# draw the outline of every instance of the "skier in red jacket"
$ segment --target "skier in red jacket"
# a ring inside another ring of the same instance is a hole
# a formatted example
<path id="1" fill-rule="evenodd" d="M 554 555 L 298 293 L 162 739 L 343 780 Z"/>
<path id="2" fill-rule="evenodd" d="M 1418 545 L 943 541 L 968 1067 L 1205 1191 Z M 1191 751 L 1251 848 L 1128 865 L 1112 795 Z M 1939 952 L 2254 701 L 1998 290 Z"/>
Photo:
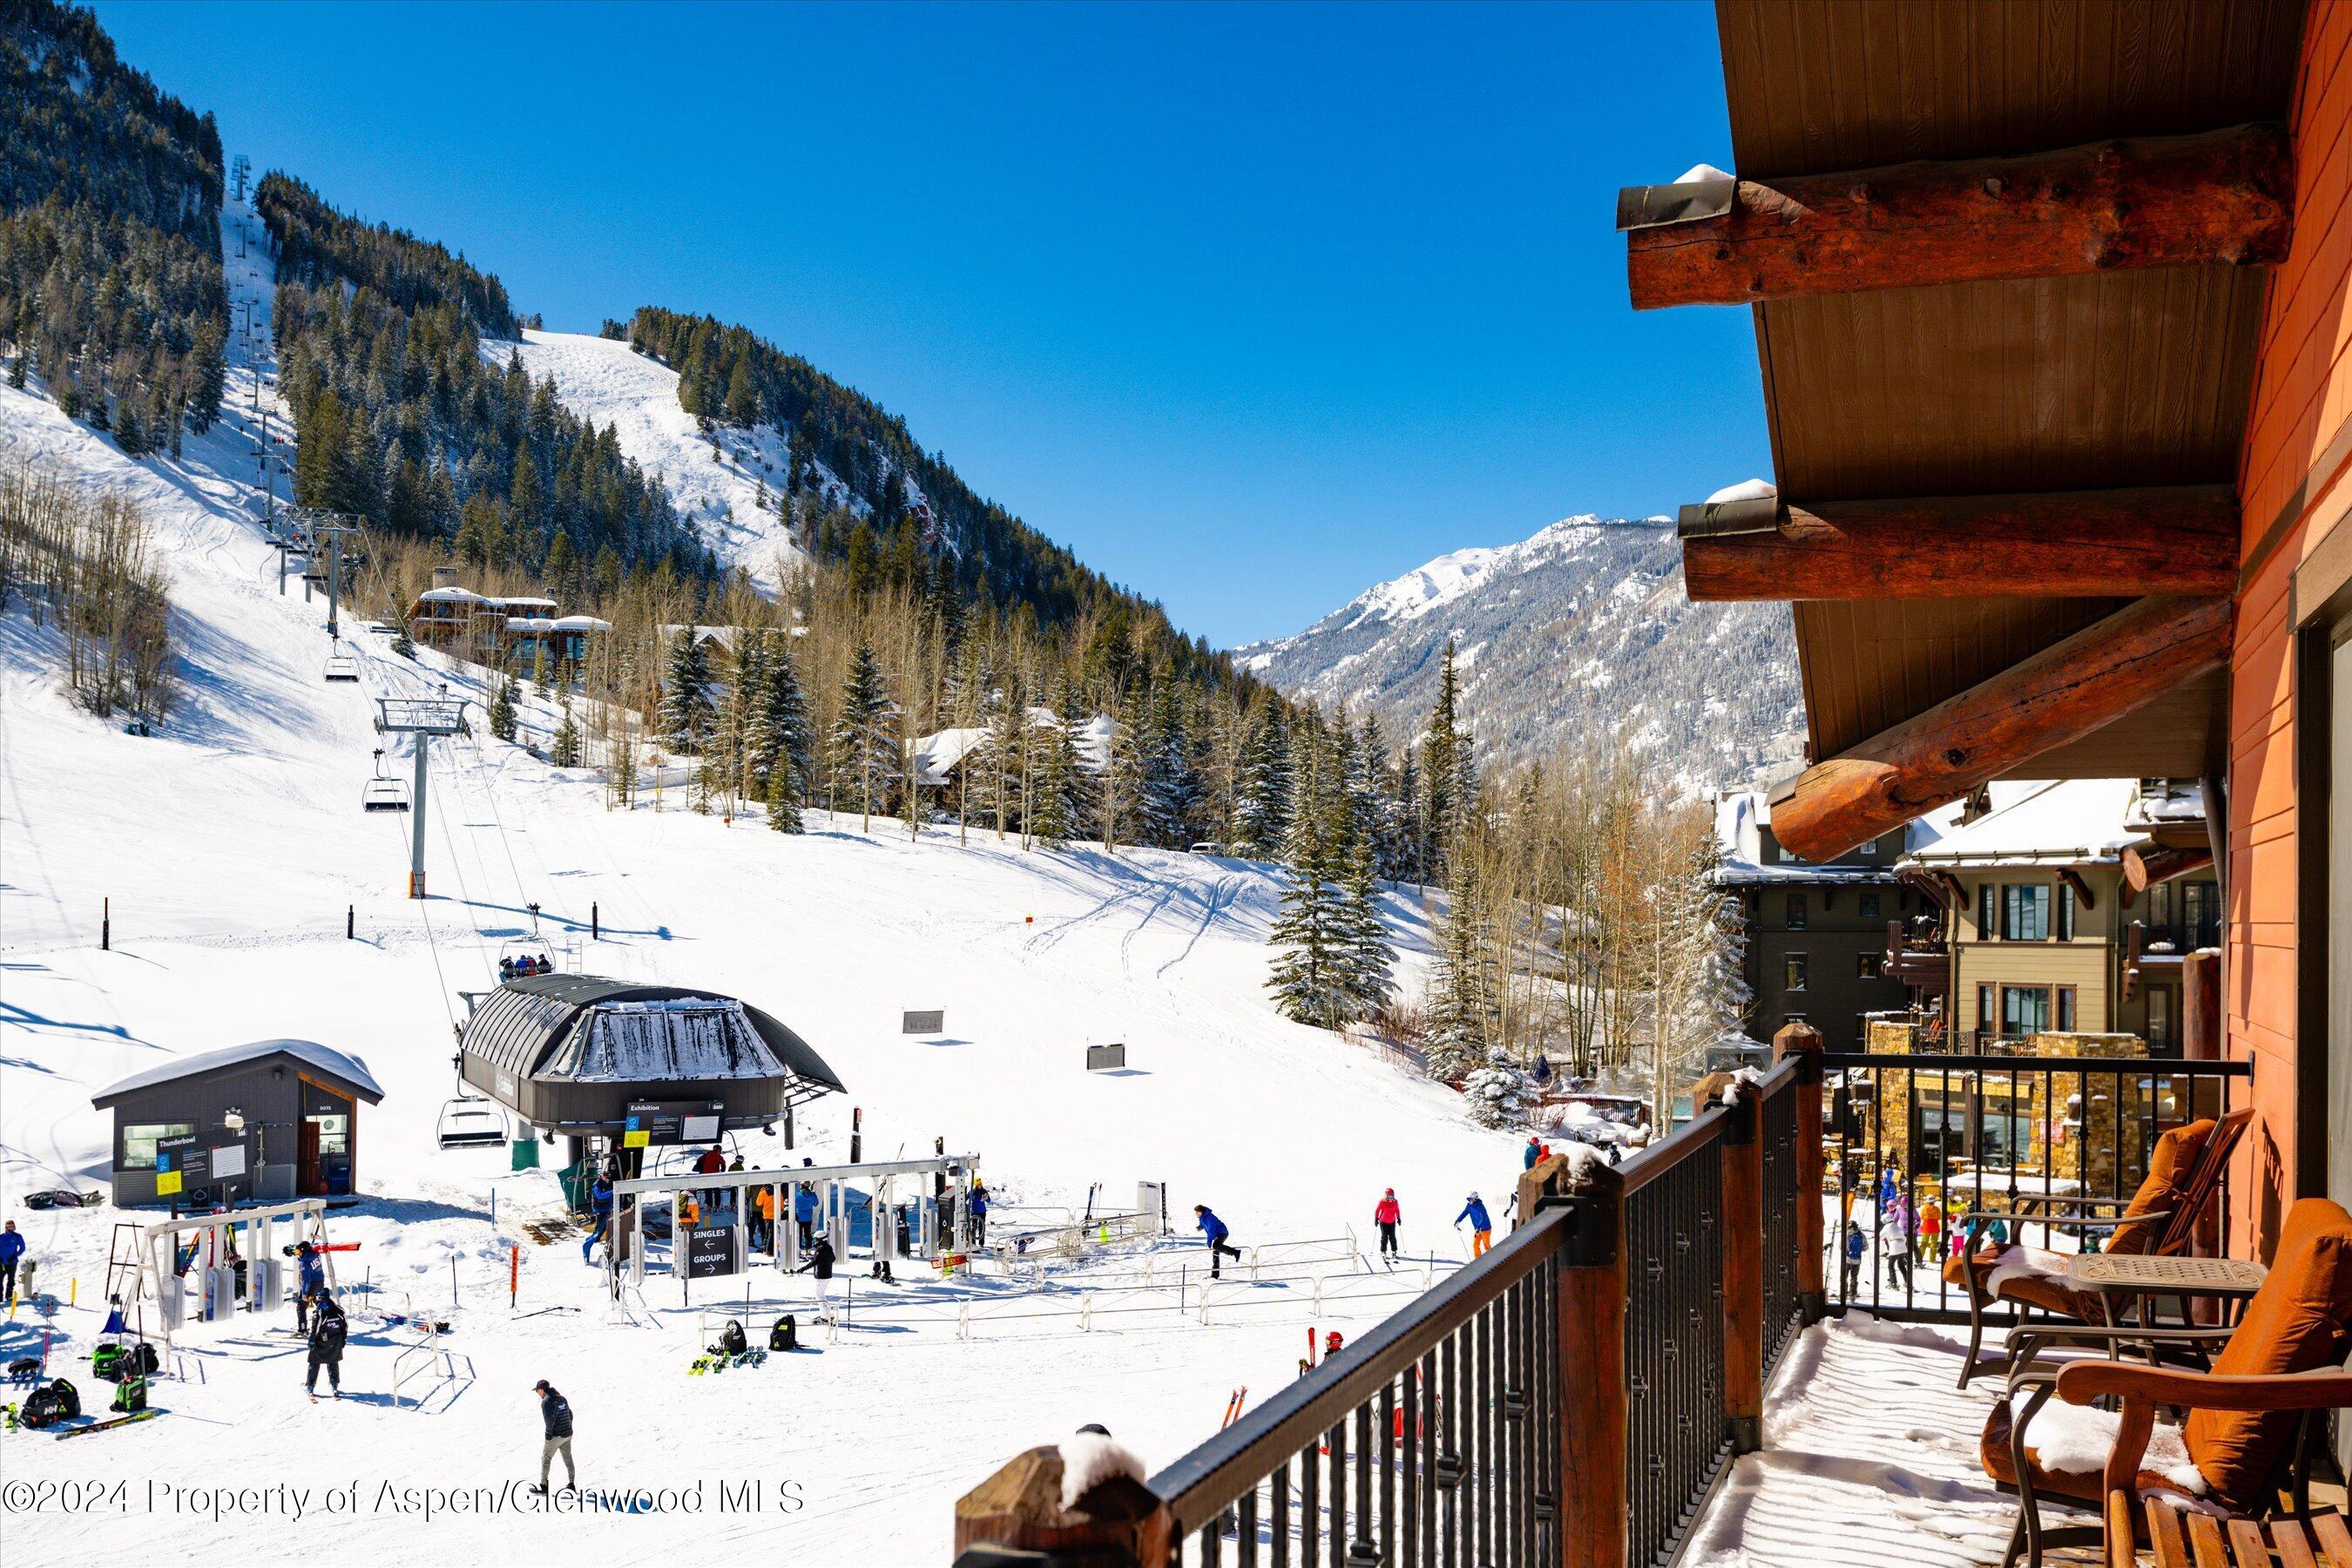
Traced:
<path id="1" fill-rule="evenodd" d="M 1383 1196 L 1375 1206 L 1373 1217 L 1379 1230 L 1379 1249 L 1384 1259 L 1396 1254 L 1398 1247 L 1396 1233 L 1401 1217 L 1400 1206 L 1392 1187 L 1385 1190 Z"/>

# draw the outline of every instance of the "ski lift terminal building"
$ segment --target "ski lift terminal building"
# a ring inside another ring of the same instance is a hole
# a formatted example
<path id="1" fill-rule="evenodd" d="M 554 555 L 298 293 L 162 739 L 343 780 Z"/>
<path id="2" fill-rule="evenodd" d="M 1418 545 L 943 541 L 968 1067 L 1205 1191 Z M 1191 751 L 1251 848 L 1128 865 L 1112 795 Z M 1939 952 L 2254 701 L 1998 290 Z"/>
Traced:
<path id="1" fill-rule="evenodd" d="M 576 1140 L 621 1134 L 636 1107 L 651 1103 L 692 1107 L 715 1118 L 721 1131 L 767 1127 L 800 1104 L 844 1089 L 837 1076 L 804 1040 L 774 1016 L 731 997 L 692 988 L 636 984 L 598 977 L 559 973 L 510 980 L 488 997 L 466 1026 L 459 1053 L 462 1080 L 533 1126 Z"/>
<path id="2" fill-rule="evenodd" d="M 379 1104 L 384 1094 L 361 1058 L 312 1041 L 270 1038 L 185 1056 L 123 1079 L 91 1097 L 94 1108 L 113 1110 L 110 1196 L 119 1208 L 191 1199 L 212 1178 L 192 1174 L 180 1193 L 159 1191 L 158 1145 L 190 1137 L 214 1159 L 224 1146 L 243 1147 L 242 1179 L 226 1178 L 235 1194 L 269 1202 L 356 1192 L 360 1103 Z"/>

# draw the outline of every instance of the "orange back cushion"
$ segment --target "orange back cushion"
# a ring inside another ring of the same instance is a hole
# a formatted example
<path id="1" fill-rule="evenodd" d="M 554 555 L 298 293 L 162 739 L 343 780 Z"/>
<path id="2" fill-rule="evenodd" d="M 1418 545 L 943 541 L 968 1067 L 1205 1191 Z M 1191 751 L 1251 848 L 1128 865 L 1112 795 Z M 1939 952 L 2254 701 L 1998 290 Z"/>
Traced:
<path id="1" fill-rule="evenodd" d="M 2123 1214 L 2126 1222 L 2116 1228 L 2105 1250 L 2117 1254 L 2144 1254 L 2155 1248 L 2169 1219 L 2131 1223 L 2139 1215 L 2169 1214 L 2182 1199 L 2201 1152 L 2216 1124 L 2210 1118 L 2168 1130 L 2158 1138 L 2146 1175 Z"/>
<path id="2" fill-rule="evenodd" d="M 2352 1215 L 2333 1201 L 2308 1197 L 2294 1204 L 2285 1217 L 2272 1269 L 2211 1368 L 2216 1376 L 2297 1373 L 2342 1363 L 2352 1340 Z M 2249 1510 L 2258 1507 L 2265 1482 L 2295 1426 L 2294 1413 L 2195 1411 L 2189 1416 L 2183 1433 L 2190 1455 L 2215 1492 L 2234 1508 Z"/>

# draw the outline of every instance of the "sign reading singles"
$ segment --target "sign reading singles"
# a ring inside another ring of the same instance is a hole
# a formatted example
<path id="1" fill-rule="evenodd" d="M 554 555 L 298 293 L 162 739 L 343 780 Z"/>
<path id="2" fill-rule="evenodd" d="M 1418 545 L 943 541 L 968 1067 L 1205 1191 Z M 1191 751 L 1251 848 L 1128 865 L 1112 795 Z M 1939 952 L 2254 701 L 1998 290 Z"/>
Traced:
<path id="1" fill-rule="evenodd" d="M 720 1135 L 724 1102 L 711 1100 L 688 1102 L 636 1101 L 625 1103 L 621 1144 L 624 1148 L 666 1147 L 717 1142 Z"/>
<path id="2" fill-rule="evenodd" d="M 740 1271 L 740 1262 L 736 1250 L 736 1232 L 731 1226 L 698 1226 L 685 1229 L 686 1273 L 689 1279 L 729 1276 Z"/>

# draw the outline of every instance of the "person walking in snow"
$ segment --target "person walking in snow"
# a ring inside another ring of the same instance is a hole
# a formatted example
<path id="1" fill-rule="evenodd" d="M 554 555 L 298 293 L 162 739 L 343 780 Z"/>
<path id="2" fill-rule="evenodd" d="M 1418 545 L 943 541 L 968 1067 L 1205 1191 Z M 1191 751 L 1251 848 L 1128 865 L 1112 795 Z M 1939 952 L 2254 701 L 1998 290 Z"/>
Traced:
<path id="1" fill-rule="evenodd" d="M 1396 1229 L 1401 1218 L 1401 1210 L 1394 1190 L 1391 1186 L 1385 1190 L 1382 1199 L 1376 1204 L 1372 1215 L 1379 1231 L 1379 1250 L 1384 1260 L 1397 1253 Z"/>
<path id="2" fill-rule="evenodd" d="M 552 1461 L 560 1452 L 567 1470 L 566 1491 L 578 1489 L 572 1450 L 573 1415 L 567 1399 L 544 1378 L 533 1385 L 540 1400 L 543 1431 L 541 1481 L 530 1489 L 534 1495 L 548 1495 Z"/>
<path id="3" fill-rule="evenodd" d="M 1491 1247 L 1492 1223 L 1489 1214 L 1479 1194 L 1474 1192 L 1469 1194 L 1465 1206 L 1454 1223 L 1458 1226 L 1465 1218 L 1472 1224 L 1472 1255 L 1473 1260 L 1485 1255 Z"/>
<path id="4" fill-rule="evenodd" d="M 815 1239 L 808 1258 L 794 1271 L 811 1273 L 816 1284 L 822 1313 L 829 1319 L 835 1256 L 830 1238 L 820 1236 Z"/>
<path id="5" fill-rule="evenodd" d="M 614 1189 L 610 1181 L 600 1173 L 592 1185 L 590 1194 L 593 1225 L 592 1231 L 583 1243 L 583 1264 L 590 1261 L 592 1250 L 597 1242 L 606 1237 L 614 1205 Z"/>
<path id="6" fill-rule="evenodd" d="M 1222 1258 L 1229 1255 L 1238 1262 L 1242 1256 L 1239 1249 L 1229 1244 L 1229 1227 L 1204 1205 L 1195 1205 L 1196 1226 L 1203 1235 L 1211 1252 L 1212 1279 L 1221 1278 Z"/>
<path id="7" fill-rule="evenodd" d="M 330 1295 L 322 1294 L 317 1298 L 316 1312 L 308 1335 L 308 1365 L 305 1386 L 314 1404 L 316 1400 L 315 1384 L 322 1366 L 327 1372 L 333 1398 L 340 1400 L 340 1363 L 347 1342 L 348 1329 L 344 1312 Z"/>
<path id="8" fill-rule="evenodd" d="M 1891 1273 L 1907 1296 L 1913 1289 L 1913 1258 L 1910 1240 L 1905 1230 L 1902 1215 L 1898 1212 L 1890 1215 L 1881 1226 L 1879 1239 Z"/>
<path id="9" fill-rule="evenodd" d="M 18 1268 L 26 1249 L 26 1238 L 19 1233 L 14 1221 L 7 1221 L 0 1228 L 0 1304 L 11 1300 L 15 1294 Z"/>
<path id="10" fill-rule="evenodd" d="M 297 1332 L 307 1336 L 310 1331 L 310 1310 L 312 1302 L 327 1298 L 324 1257 L 311 1242 L 304 1241 L 298 1244 L 298 1291 L 296 1302 L 298 1315 Z"/>
<path id="11" fill-rule="evenodd" d="M 1843 1260 L 1842 1274 L 1843 1285 L 1842 1299 L 1850 1302 L 1856 1298 L 1860 1272 L 1866 1248 L 1865 1239 L 1857 1223 L 1849 1219 L 1846 1224 L 1843 1247 Z"/>

